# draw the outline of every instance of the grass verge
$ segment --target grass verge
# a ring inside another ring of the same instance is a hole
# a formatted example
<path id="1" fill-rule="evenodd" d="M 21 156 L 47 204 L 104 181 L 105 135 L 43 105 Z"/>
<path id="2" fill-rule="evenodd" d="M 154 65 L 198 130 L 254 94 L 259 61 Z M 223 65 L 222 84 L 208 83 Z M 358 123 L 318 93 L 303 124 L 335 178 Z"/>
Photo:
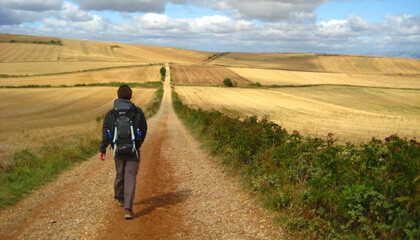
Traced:
<path id="1" fill-rule="evenodd" d="M 155 115 L 158 111 L 161 105 L 162 100 L 164 91 L 163 86 L 159 87 L 155 93 L 154 100 L 151 105 L 148 106 L 145 112 L 146 118 L 150 118 Z"/>
<path id="2" fill-rule="evenodd" d="M 420 193 L 420 144 L 414 140 L 403 139 L 393 135 L 382 141 L 373 138 L 371 142 L 361 146 L 336 144 L 332 134 L 323 139 L 319 138 L 312 139 L 301 135 L 296 131 L 289 133 L 281 127 L 266 120 L 258 121 L 256 117 L 249 117 L 242 121 L 237 118 L 231 118 L 220 112 L 189 108 L 180 101 L 175 91 L 172 95 L 174 107 L 181 119 L 207 141 L 210 149 L 221 157 L 222 161 L 240 177 L 247 188 L 252 190 L 265 207 L 276 212 L 280 223 L 285 226 L 289 233 L 311 239 L 417 239 L 420 234 Z"/>
<path id="3" fill-rule="evenodd" d="M 91 131 L 90 134 L 79 136 L 74 143 L 61 142 L 50 146 L 46 146 L 32 150 L 27 149 L 13 153 L 13 159 L 15 162 L 12 167 L 5 169 L 1 169 L 0 176 L 0 182 L 2 183 L 0 187 L 0 209 L 8 205 L 12 205 L 16 203 L 27 194 L 48 182 L 52 181 L 59 174 L 76 163 L 87 159 L 97 152 L 100 141 L 98 136 L 95 131 Z"/>

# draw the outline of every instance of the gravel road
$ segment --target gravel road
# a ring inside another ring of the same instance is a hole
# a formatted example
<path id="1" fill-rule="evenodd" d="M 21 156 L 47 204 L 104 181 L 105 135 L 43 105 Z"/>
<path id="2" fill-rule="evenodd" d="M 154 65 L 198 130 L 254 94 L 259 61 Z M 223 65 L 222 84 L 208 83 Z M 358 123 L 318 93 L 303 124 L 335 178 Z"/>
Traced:
<path id="1" fill-rule="evenodd" d="M 0 239 L 179 239 L 283 239 L 282 230 L 274 224 L 270 213 L 259 207 L 217 163 L 215 159 L 191 136 L 177 117 L 172 107 L 169 76 L 165 82 L 165 92 L 160 110 L 154 117 L 148 120 L 149 132 L 141 151 L 141 160 L 134 205 L 135 219 L 126 221 L 123 216 L 124 211 L 113 198 L 113 182 L 115 171 L 112 154 L 108 154 L 104 163 L 95 156 L 60 175 L 57 180 L 34 192 L 14 206 L 0 210 Z M 166 75 L 170 76 L 169 66 Z"/>

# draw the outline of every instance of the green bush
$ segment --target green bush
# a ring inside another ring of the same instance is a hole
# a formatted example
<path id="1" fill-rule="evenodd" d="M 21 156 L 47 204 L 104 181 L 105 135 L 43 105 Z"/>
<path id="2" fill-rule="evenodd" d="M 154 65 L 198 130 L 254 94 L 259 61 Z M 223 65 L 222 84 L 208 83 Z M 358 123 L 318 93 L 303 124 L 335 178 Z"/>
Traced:
<path id="1" fill-rule="evenodd" d="M 337 145 L 332 133 L 325 138 L 310 138 L 302 136 L 298 131 L 290 132 L 266 120 L 258 121 L 256 117 L 249 117 L 243 120 L 229 117 L 217 111 L 205 111 L 201 109 L 192 109 L 184 105 L 174 92 L 174 107 L 179 116 L 191 127 L 211 141 L 210 148 L 222 157 L 223 161 L 242 175 L 246 185 L 257 192 L 260 199 L 267 208 L 285 213 L 284 222 L 288 224 L 290 231 L 298 231 L 306 238 L 359 238 L 418 239 L 420 232 L 419 200 L 420 144 L 414 140 L 408 140 L 393 135 L 383 141 L 373 138 L 369 144 L 357 146 L 351 144 Z"/>
<path id="2" fill-rule="evenodd" d="M 233 87 L 233 83 L 232 83 L 231 79 L 227 78 L 223 80 L 223 85 L 227 87 Z"/>
<path id="3" fill-rule="evenodd" d="M 166 68 L 162 66 L 160 70 L 161 77 L 161 81 L 164 81 L 165 80 L 166 72 Z"/>

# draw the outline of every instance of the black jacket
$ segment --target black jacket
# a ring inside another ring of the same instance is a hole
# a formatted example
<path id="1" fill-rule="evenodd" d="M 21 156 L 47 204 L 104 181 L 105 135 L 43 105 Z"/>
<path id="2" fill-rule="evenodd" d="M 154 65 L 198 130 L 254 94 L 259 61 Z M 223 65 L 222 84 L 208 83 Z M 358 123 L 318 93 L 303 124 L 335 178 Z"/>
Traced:
<path id="1" fill-rule="evenodd" d="M 146 136 L 147 132 L 147 124 L 146 119 L 142 110 L 142 109 L 136 106 L 131 102 L 127 100 L 121 99 L 116 99 L 114 102 L 114 108 L 107 113 L 105 117 L 103 122 L 102 139 L 100 150 L 101 153 L 106 153 L 106 149 L 108 145 L 112 142 L 108 135 L 108 130 L 113 134 L 114 125 L 115 117 L 113 113 L 114 111 L 118 111 L 119 108 L 133 108 L 133 107 L 137 110 L 137 114 L 138 118 L 134 119 L 134 125 L 139 128 L 142 133 L 140 139 L 136 141 L 136 149 L 140 148 Z"/>

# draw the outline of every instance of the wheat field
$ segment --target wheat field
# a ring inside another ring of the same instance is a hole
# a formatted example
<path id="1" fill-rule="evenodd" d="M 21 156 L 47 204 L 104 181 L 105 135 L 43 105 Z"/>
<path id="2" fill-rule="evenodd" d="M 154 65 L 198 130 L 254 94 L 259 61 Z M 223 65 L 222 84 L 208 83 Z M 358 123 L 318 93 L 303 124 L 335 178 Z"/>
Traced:
<path id="1" fill-rule="evenodd" d="M 95 41 L 90 41 L 66 39 L 61 39 L 45 37 L 0 34 L 0 41 L 8 41 L 12 40 L 25 41 L 40 41 L 60 40 L 62 45 L 35 44 L 31 43 L 18 43 L 0 42 L 0 62 L 4 63 L 19 62 L 137 62 L 137 64 L 161 63 L 170 62 L 182 64 L 197 64 L 202 62 L 215 53 L 174 48 L 127 44 Z"/>
<path id="2" fill-rule="evenodd" d="M 300 53 L 229 53 L 208 63 L 211 65 L 216 65 L 237 67 L 269 69 L 303 71 L 314 72 L 345 73 L 350 74 L 377 74 L 381 75 L 386 74 L 420 74 L 420 60 L 412 59 L 407 59 L 384 57 L 362 56 L 340 55 L 312 54 Z"/>
<path id="3" fill-rule="evenodd" d="M 2 130 L 0 134 L 0 166 L 6 166 L 12 162 L 12 153 L 26 149 L 32 149 L 60 142 L 66 142 L 77 141 L 77 137 L 92 132 L 93 129 L 97 129 L 96 133 L 100 134 L 100 125 L 96 122 L 96 118 L 104 114 L 109 110 L 112 109 L 113 103 L 117 95 L 117 88 L 111 87 L 96 87 L 92 88 L 86 87 L 85 88 L 33 89 L 0 89 L 0 120 Z M 138 106 L 145 108 L 152 102 L 155 89 L 151 89 L 133 88 L 133 97 L 132 101 Z"/>
<path id="4" fill-rule="evenodd" d="M 56 74 L 70 72 L 74 72 L 98 69 L 103 68 L 123 67 L 134 66 L 145 66 L 150 65 L 145 63 L 137 62 L 76 62 L 14 62 L 12 63 L 0 63 L 0 74 L 9 75 L 16 75 L 20 76 L 29 75 Z"/>
<path id="5" fill-rule="evenodd" d="M 352 85 L 361 86 L 383 87 L 400 88 L 420 88 L 420 74 L 416 75 L 415 74 L 402 76 L 403 75 L 387 75 L 365 74 L 330 73 L 324 72 L 287 71 L 282 70 L 247 68 L 228 68 L 231 70 L 241 76 L 253 82 L 259 82 L 264 85 L 302 85 L 325 84 Z"/>
<path id="6" fill-rule="evenodd" d="M 160 73 L 159 71 L 161 66 L 146 66 L 142 67 L 138 67 L 122 68 L 102 70 L 68 74 L 63 74 L 47 76 L 25 77 L 0 78 L 0 86 L 15 86 L 38 85 L 49 85 L 53 86 L 82 84 L 105 83 L 115 82 L 136 83 L 142 83 L 154 81 L 160 81 Z M 78 63 L 81 67 L 82 64 Z"/>
<path id="7" fill-rule="evenodd" d="M 228 78 L 235 82 L 239 85 L 246 85 L 252 83 L 250 81 L 227 68 L 222 67 L 208 66 L 173 66 L 172 74 L 173 74 L 175 84 L 194 85 L 222 85 L 224 79 Z"/>
<path id="8" fill-rule="evenodd" d="M 316 137 L 324 137 L 331 132 L 343 143 L 347 142 L 360 143 L 368 141 L 373 137 L 383 138 L 396 133 L 401 136 L 411 138 L 420 136 L 420 91 L 415 90 L 383 89 L 335 86 L 328 86 L 297 88 L 265 89 L 251 89 L 208 87 L 177 86 L 176 90 L 179 94 L 183 102 L 193 107 L 198 107 L 209 110 L 214 109 L 222 111 L 232 116 L 244 117 L 253 115 L 257 115 L 260 119 L 264 117 L 284 127 L 289 131 L 296 130 L 307 136 Z"/>

